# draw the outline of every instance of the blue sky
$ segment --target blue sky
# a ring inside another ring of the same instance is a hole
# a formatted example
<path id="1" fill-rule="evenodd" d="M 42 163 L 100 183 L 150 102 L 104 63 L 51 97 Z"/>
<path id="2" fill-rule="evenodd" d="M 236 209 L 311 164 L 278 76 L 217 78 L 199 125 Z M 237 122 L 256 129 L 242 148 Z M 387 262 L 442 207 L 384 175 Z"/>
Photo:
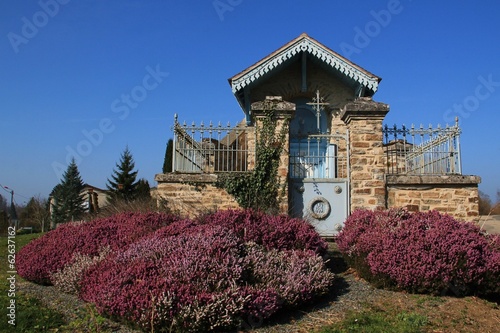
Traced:
<path id="1" fill-rule="evenodd" d="M 171 126 L 176 112 L 181 120 L 191 121 L 238 122 L 243 116 L 226 80 L 304 32 L 383 79 L 373 99 L 390 104 L 391 110 L 385 119 L 388 124 L 424 125 L 451 122 L 455 116 L 460 116 L 463 173 L 482 176 L 481 189 L 493 198 L 500 187 L 500 3 L 496 1 L 437 1 L 385 0 L 321 1 L 205 0 L 201 1 L 139 0 L 55 0 L 23 1 L 5 0 L 0 3 L 0 184 L 15 189 L 17 202 L 21 204 L 33 195 L 47 196 L 57 183 L 72 150 L 78 154 L 79 170 L 84 181 L 103 189 L 127 144 L 134 157 L 139 174 L 155 187 L 154 174 L 161 172 L 167 139 L 172 137 Z M 137 100 L 128 100 L 123 97 L 133 93 Z"/>

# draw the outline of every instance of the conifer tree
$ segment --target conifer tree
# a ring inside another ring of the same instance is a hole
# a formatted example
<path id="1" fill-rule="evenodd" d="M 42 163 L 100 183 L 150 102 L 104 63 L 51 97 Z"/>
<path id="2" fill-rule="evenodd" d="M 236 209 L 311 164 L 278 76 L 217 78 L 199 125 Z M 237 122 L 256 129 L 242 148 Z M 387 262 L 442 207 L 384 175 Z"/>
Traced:
<path id="1" fill-rule="evenodd" d="M 112 202 L 116 200 L 133 200 L 137 198 L 137 185 L 136 178 L 138 171 L 134 171 L 135 164 L 132 155 L 127 146 L 125 150 L 121 155 L 120 162 L 116 164 L 116 169 L 112 170 L 114 174 L 108 180 L 107 188 L 109 192 L 108 195 L 108 199 Z"/>
<path id="2" fill-rule="evenodd" d="M 173 146 L 173 140 L 171 139 L 169 139 L 167 145 L 165 154 L 163 167 L 162 169 L 163 173 L 167 173 L 172 172 L 172 166 Z"/>
<path id="3" fill-rule="evenodd" d="M 137 195 L 137 199 L 144 200 L 151 199 L 150 188 L 149 182 L 146 179 L 142 178 L 137 183 L 136 191 Z"/>
<path id="4" fill-rule="evenodd" d="M 52 198 L 52 219 L 54 223 L 59 223 L 77 220 L 81 219 L 85 211 L 85 200 L 84 196 L 81 192 L 83 189 L 84 185 L 74 158 L 63 175 L 61 183 L 55 186 L 51 194 Z"/>
<path id="5" fill-rule="evenodd" d="M 7 201 L 0 193 L 0 211 L 4 211 L 7 212 L 7 206 L 8 208 Z"/>

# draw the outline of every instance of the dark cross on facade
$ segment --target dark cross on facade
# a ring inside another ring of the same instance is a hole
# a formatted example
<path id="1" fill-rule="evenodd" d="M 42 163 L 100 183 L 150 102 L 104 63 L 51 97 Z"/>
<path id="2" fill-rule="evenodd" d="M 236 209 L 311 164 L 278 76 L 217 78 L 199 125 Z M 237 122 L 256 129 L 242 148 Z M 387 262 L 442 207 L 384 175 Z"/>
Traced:
<path id="1" fill-rule="evenodd" d="M 324 102 L 324 98 L 320 97 L 320 93 L 318 89 L 316 92 L 316 96 L 312 98 L 312 102 L 308 103 L 305 104 L 309 105 L 313 106 L 312 107 L 316 112 L 317 123 L 317 127 L 318 133 L 319 133 L 321 129 L 320 124 L 321 111 L 324 110 L 324 106 L 331 104 L 329 103 Z"/>

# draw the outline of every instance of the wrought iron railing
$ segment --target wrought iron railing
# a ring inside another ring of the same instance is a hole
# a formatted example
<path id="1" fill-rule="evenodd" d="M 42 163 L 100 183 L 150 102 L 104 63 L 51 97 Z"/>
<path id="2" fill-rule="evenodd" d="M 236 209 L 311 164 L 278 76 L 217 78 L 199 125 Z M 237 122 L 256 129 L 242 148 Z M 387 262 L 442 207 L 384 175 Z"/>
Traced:
<path id="1" fill-rule="evenodd" d="M 290 162 L 289 174 L 290 178 L 326 178 L 330 179 L 339 178 L 349 179 L 349 143 L 348 132 L 344 134 L 337 133 L 335 134 L 324 134 L 310 135 L 300 140 L 292 139 L 290 143 Z"/>
<path id="2" fill-rule="evenodd" d="M 248 127 L 242 122 L 233 128 L 229 123 L 225 126 L 219 124 L 214 126 L 211 121 L 208 125 L 201 124 L 197 125 L 193 122 L 190 126 L 185 123 L 181 124 L 178 121 L 177 115 L 175 115 L 173 130 L 174 134 L 174 150 L 172 162 L 174 172 L 212 173 L 223 172 L 241 172 L 248 171 L 253 164 L 254 148 L 249 146 L 249 137 L 253 137 L 254 127 Z"/>
<path id="3" fill-rule="evenodd" d="M 421 127 L 415 128 L 413 124 L 409 129 L 403 125 L 400 129 L 395 124 L 392 128 L 385 125 L 383 129 L 384 139 L 384 146 L 386 157 L 387 173 L 392 174 L 461 174 L 460 137 L 461 130 L 458 125 L 457 119 L 455 125 L 442 128 L 438 125 L 435 129 L 430 124 L 428 128 Z"/>

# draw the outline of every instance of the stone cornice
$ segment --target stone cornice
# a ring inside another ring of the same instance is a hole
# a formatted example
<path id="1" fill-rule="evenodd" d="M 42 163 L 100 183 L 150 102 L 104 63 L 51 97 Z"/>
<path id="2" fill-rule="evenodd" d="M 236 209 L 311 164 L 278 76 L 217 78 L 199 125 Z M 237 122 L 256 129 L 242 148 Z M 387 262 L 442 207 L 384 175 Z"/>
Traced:
<path id="1" fill-rule="evenodd" d="M 157 174 L 155 176 L 155 181 L 162 183 L 215 183 L 217 180 L 217 175 L 215 174 L 186 173 L 179 173 L 173 172 L 175 173 Z"/>
<path id="2" fill-rule="evenodd" d="M 389 111 L 389 105 L 387 104 L 373 101 L 370 97 L 360 97 L 354 101 L 347 103 L 342 109 L 340 114 L 340 118 L 344 123 L 349 124 L 352 119 L 365 119 L 384 118 Z"/>
<path id="3" fill-rule="evenodd" d="M 251 104 L 251 109 L 253 112 L 258 111 L 270 110 L 279 111 L 296 111 L 296 105 L 290 102 L 284 101 L 281 96 L 266 96 L 266 99 L 262 101 L 258 101 Z"/>
<path id="4" fill-rule="evenodd" d="M 400 174 L 396 175 L 386 175 L 386 181 L 389 186 L 394 185 L 460 185 L 465 185 L 476 186 L 481 183 L 481 179 L 479 176 L 469 175 L 409 175 Z"/>

